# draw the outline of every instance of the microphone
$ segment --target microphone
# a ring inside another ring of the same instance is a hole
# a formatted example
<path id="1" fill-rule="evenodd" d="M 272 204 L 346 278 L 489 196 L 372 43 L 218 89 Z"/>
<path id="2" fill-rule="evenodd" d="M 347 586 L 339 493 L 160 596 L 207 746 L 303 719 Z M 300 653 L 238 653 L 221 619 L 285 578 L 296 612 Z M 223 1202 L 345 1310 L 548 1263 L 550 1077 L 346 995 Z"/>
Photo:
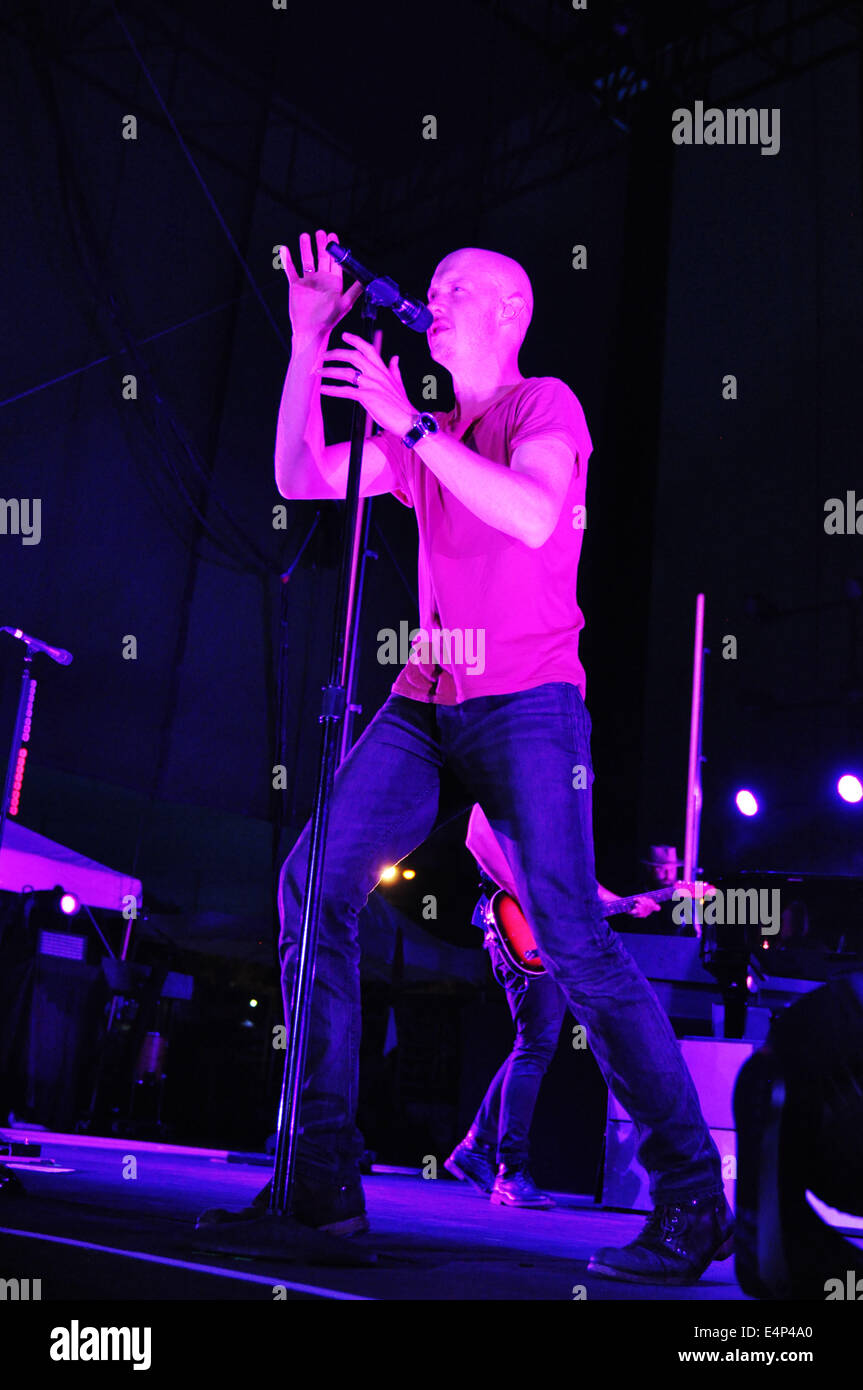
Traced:
<path id="1" fill-rule="evenodd" d="M 20 640 L 24 641 L 33 651 L 42 652 L 58 663 L 64 665 L 70 664 L 74 658 L 71 653 L 63 649 L 51 646 L 25 633 L 20 629 L 7 626 L 0 628 L 0 632 L 5 632 Z"/>
<path id="2" fill-rule="evenodd" d="M 401 323 L 419 333 L 426 333 L 433 323 L 433 316 L 427 306 L 421 301 L 403 296 L 397 284 L 390 277 L 379 277 L 354 258 L 350 250 L 333 241 L 326 246 L 327 254 L 344 266 L 362 283 L 367 286 L 374 285 L 373 301 L 385 307 L 391 308 Z"/>

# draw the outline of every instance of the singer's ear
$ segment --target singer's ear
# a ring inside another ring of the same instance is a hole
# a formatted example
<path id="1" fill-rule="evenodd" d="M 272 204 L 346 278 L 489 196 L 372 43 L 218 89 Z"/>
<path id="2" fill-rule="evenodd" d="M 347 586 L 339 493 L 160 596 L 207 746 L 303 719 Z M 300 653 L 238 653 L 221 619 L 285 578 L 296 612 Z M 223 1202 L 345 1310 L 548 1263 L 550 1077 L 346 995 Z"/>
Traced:
<path id="1" fill-rule="evenodd" d="M 504 301 L 503 318 L 509 321 L 518 319 L 523 313 L 525 309 L 525 301 L 523 296 L 517 293 L 508 296 Z"/>

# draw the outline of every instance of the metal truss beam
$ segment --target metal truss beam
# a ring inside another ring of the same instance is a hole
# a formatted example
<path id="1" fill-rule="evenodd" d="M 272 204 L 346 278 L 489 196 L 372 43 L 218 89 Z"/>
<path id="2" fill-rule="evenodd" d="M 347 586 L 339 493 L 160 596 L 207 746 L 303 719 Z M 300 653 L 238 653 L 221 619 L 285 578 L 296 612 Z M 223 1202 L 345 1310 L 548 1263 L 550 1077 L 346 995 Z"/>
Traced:
<path id="1" fill-rule="evenodd" d="M 862 47 L 863 4 L 828 0 L 748 0 L 723 6 L 674 6 L 673 29 L 664 32 L 654 13 L 647 16 L 631 5 L 616 4 L 609 11 L 576 13 L 564 5 L 471 0 L 501 25 L 507 25 L 554 79 L 550 100 L 494 132 L 468 131 L 461 150 L 419 170 L 388 175 L 359 161 L 350 148 L 287 101 L 272 84 L 272 55 L 264 88 L 260 74 L 208 43 L 196 31 L 193 43 L 176 12 L 149 6 L 135 37 L 148 62 L 183 57 L 224 88 L 230 110 L 232 91 L 250 101 L 268 101 L 270 132 L 286 132 L 289 143 L 280 180 L 258 178 L 258 191 L 305 226 L 349 226 L 359 246 L 384 248 L 408 235 L 432 234 L 449 223 L 453 206 L 484 211 L 558 181 L 574 171 L 616 154 L 648 94 L 659 91 L 677 100 L 738 101 Z M 81 5 L 79 22 L 52 29 L 52 60 L 109 96 L 112 102 L 127 100 L 129 89 L 121 80 L 124 62 L 135 62 L 107 5 Z M 217 167 L 242 180 L 250 175 L 225 153 L 215 123 L 188 120 L 182 111 L 175 113 L 189 147 L 205 168 Z M 759 67 L 716 89 L 718 80 L 748 57 Z M 11 20 L 5 26 L 7 37 L 27 42 L 26 27 Z M 149 110 L 148 119 L 167 132 L 170 128 L 158 108 Z M 296 159 L 303 144 L 315 158 Z M 314 163 L 313 183 L 306 175 Z"/>

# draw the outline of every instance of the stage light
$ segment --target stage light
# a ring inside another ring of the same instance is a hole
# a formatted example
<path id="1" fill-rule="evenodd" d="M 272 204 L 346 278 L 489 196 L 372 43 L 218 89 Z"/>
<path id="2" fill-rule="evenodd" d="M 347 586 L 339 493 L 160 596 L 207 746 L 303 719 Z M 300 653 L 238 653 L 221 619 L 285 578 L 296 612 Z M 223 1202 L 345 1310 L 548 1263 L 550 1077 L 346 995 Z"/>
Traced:
<path id="1" fill-rule="evenodd" d="M 81 904 L 79 899 L 74 893 L 64 892 L 60 896 L 58 902 L 58 906 L 61 913 L 67 916 L 75 915 L 79 912 Z"/>
<path id="2" fill-rule="evenodd" d="M 391 865 L 383 869 L 380 875 L 380 881 L 389 883 L 394 881 L 398 877 L 399 871 L 397 866 Z"/>
<path id="3" fill-rule="evenodd" d="M 853 804 L 860 802 L 863 797 L 863 785 L 858 777 L 852 774 L 845 774 L 839 778 L 836 789 L 839 795 L 845 802 Z"/>
<path id="4" fill-rule="evenodd" d="M 759 810 L 759 806 L 756 797 L 748 790 L 742 789 L 735 795 L 735 803 L 740 813 L 747 816 L 753 816 L 757 814 Z"/>
<path id="5" fill-rule="evenodd" d="M 416 871 L 412 869 L 405 869 L 403 872 L 403 877 L 407 880 L 413 880 L 416 876 Z"/>
<path id="6" fill-rule="evenodd" d="M 249 1000 L 249 1007 L 254 1008 L 258 1006 L 258 1001 L 254 998 Z"/>

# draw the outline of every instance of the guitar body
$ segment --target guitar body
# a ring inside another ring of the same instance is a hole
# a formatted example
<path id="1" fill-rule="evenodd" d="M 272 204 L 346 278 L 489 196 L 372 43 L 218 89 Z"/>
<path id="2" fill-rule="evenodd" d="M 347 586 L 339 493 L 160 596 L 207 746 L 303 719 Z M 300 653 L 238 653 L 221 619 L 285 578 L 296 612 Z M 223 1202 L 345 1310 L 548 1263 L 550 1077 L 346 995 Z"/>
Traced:
<path id="1" fill-rule="evenodd" d="M 496 942 L 508 962 L 518 971 L 528 977 L 538 977 L 546 974 L 532 930 L 517 901 L 506 890 L 498 889 L 491 897 L 487 910 L 487 921 Z"/>
<path id="2" fill-rule="evenodd" d="M 497 889 L 489 898 L 483 914 L 483 924 L 510 965 L 527 978 L 538 977 L 547 974 L 532 930 L 517 901 L 505 889 Z M 710 884 L 688 885 L 678 882 L 673 885 L 618 899 L 606 905 L 606 917 L 627 912 L 640 897 L 649 898 L 659 903 L 670 899 L 682 889 L 691 892 L 695 888 L 697 896 L 709 896 L 716 891 Z"/>

